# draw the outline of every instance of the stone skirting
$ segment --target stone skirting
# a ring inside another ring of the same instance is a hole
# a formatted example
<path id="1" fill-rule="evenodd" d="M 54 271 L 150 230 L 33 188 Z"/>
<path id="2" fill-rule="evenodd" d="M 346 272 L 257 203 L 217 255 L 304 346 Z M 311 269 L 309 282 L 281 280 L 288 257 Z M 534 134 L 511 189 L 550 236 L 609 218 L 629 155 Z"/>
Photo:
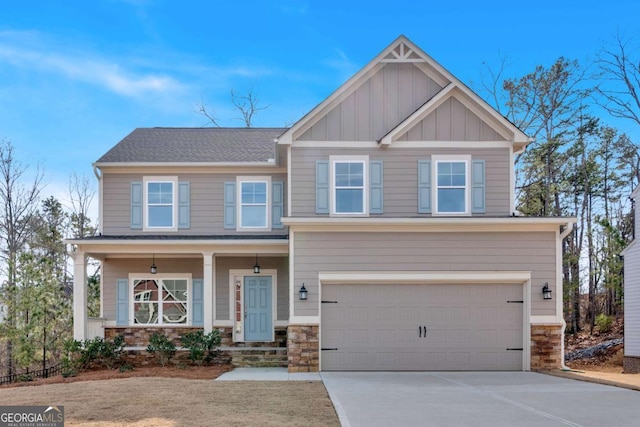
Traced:
<path id="1" fill-rule="evenodd" d="M 626 354 L 623 358 L 623 372 L 626 374 L 636 374 L 640 373 L 640 356 L 626 356 Z"/>
<path id="2" fill-rule="evenodd" d="M 531 325 L 531 370 L 561 369 L 563 360 L 562 347 L 562 327 L 559 325 Z"/>
<path id="3" fill-rule="evenodd" d="M 290 325 L 288 328 L 287 349 L 288 361 L 288 371 L 293 373 L 296 372 L 319 372 L 319 325 Z"/>
<path id="4" fill-rule="evenodd" d="M 180 336 L 186 333 L 204 329 L 200 327 L 105 327 L 104 332 L 105 340 L 112 340 L 118 335 L 123 335 L 125 339 L 125 347 L 147 347 L 149 343 L 149 338 L 155 333 L 162 333 L 177 347 L 181 347 Z"/>

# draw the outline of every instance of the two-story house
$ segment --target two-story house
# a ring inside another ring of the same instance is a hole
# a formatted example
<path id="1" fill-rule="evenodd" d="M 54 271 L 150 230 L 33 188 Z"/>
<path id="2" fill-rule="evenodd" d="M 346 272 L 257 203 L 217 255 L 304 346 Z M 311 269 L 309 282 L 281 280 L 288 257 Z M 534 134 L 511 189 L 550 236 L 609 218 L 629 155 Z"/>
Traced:
<path id="1" fill-rule="evenodd" d="M 144 348 L 150 333 L 160 330 L 172 337 L 193 328 L 220 329 L 226 351 L 273 350 L 286 354 L 289 371 L 346 370 L 527 370 L 562 366 L 563 340 L 561 242 L 573 225 L 573 218 L 534 218 L 518 216 L 515 209 L 514 156 L 526 148 L 529 138 L 407 38 L 400 36 L 360 71 L 290 128 L 135 129 L 94 164 L 99 181 L 101 235 L 69 242 L 76 245 L 74 304 L 74 338 L 86 338 L 95 325 L 86 316 L 86 256 L 102 260 L 101 330 L 108 337 L 123 333 L 130 347 Z"/>

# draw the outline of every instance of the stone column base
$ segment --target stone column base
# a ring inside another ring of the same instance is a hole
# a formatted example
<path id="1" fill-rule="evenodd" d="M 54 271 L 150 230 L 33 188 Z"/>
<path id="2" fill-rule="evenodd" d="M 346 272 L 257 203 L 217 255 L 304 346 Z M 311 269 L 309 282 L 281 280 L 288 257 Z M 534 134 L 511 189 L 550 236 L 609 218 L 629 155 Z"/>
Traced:
<path id="1" fill-rule="evenodd" d="M 319 372 L 319 325 L 288 325 L 287 347 L 288 363 L 288 372 L 292 373 L 301 372 Z"/>
<path id="2" fill-rule="evenodd" d="M 562 325 L 531 325 L 531 370 L 538 370 L 561 369 L 564 356 L 562 353 Z"/>
<path id="3" fill-rule="evenodd" d="M 625 355 L 623 359 L 623 372 L 626 374 L 635 374 L 640 373 L 640 356 L 629 356 Z"/>

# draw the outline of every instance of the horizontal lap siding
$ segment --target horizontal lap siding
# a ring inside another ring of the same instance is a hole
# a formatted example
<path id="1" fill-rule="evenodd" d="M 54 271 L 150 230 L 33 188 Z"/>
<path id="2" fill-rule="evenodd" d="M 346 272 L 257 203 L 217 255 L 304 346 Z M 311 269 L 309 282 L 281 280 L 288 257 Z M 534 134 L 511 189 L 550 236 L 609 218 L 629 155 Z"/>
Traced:
<path id="1" fill-rule="evenodd" d="M 296 232 L 294 238 L 295 269 L 293 282 L 297 285 L 303 282 L 309 291 L 310 301 L 302 303 L 296 300 L 295 316 L 317 316 L 318 272 L 360 271 L 371 273 L 378 271 L 418 272 L 441 271 L 455 272 L 474 271 L 532 271 L 532 315 L 555 315 L 555 304 L 543 301 L 540 291 L 543 282 L 548 282 L 555 292 L 556 266 L 556 256 L 555 233 L 344 233 L 316 233 Z"/>
<path id="2" fill-rule="evenodd" d="M 149 268 L 151 264 L 151 258 L 137 259 L 108 259 L 103 262 L 102 271 L 102 293 L 104 316 L 108 321 L 115 321 L 116 310 L 115 306 L 116 296 L 116 281 L 119 279 L 128 279 L 130 273 L 139 273 L 142 275 L 149 275 Z M 190 273 L 193 278 L 203 278 L 203 263 L 201 258 L 160 258 L 156 257 L 155 262 L 159 273 Z"/>
<path id="3" fill-rule="evenodd" d="M 117 279 L 128 279 L 130 273 L 148 274 L 151 259 L 109 259 L 103 263 L 103 291 L 104 317 L 108 320 L 115 320 L 116 283 Z M 229 269 L 252 269 L 256 259 L 252 257 L 215 257 L 215 271 L 216 289 L 215 293 L 216 311 L 215 320 L 230 320 L 229 293 Z M 262 269 L 276 269 L 278 281 L 277 286 L 277 307 L 278 311 L 277 320 L 287 320 L 289 308 L 288 288 L 289 280 L 288 257 L 260 257 L 259 262 Z M 188 259 L 184 258 L 156 258 L 155 262 L 159 273 L 191 273 L 192 278 L 203 278 L 203 263 L 201 258 Z"/>
<path id="4" fill-rule="evenodd" d="M 510 184 L 509 150 L 505 148 L 479 149 L 462 149 L 396 148 L 392 147 L 384 150 L 379 149 L 292 148 L 291 182 L 292 186 L 292 216 L 315 216 L 315 160 L 328 160 L 330 155 L 369 155 L 369 160 L 383 160 L 384 174 L 384 217 L 418 216 L 417 183 L 418 159 L 428 159 L 433 155 L 451 155 L 470 154 L 473 158 L 486 161 L 486 216 L 510 215 Z"/>
<path id="5" fill-rule="evenodd" d="M 625 347 L 624 352 L 626 356 L 635 356 L 640 357 L 640 244 L 637 241 L 624 255 L 624 280 L 625 292 L 624 296 L 625 336 Z M 636 228 L 640 225 L 640 221 L 636 224 Z M 636 209 L 639 213 L 640 209 Z"/>
<path id="6" fill-rule="evenodd" d="M 197 235 L 228 234 L 234 230 L 225 230 L 223 226 L 224 204 L 224 182 L 236 182 L 236 174 L 178 174 L 178 181 L 189 181 L 191 186 L 190 201 L 190 229 L 179 229 L 178 234 Z M 103 179 L 103 220 L 104 224 L 102 232 L 106 235 L 126 235 L 152 233 L 158 232 L 144 232 L 130 229 L 130 186 L 132 181 L 143 181 L 143 174 L 104 174 Z M 272 181 L 286 181 L 284 174 L 272 175 Z M 271 234 L 282 234 L 282 229 L 271 231 Z M 161 176 L 158 174 L 150 174 L 150 176 Z M 246 176 L 251 174 L 241 174 Z"/>

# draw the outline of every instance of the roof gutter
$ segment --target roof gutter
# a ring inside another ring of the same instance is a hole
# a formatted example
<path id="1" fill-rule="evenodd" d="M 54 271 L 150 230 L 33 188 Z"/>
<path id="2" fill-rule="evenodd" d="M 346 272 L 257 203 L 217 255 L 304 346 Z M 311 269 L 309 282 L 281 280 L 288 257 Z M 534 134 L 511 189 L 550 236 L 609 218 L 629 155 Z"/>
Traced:
<path id="1" fill-rule="evenodd" d="M 270 159 L 266 161 L 254 162 L 96 162 L 92 164 L 94 168 L 111 167 L 190 167 L 201 167 L 205 166 L 208 167 L 212 166 L 221 167 L 230 167 L 249 166 L 253 167 L 258 166 L 265 167 L 277 167 L 275 159 Z"/>

